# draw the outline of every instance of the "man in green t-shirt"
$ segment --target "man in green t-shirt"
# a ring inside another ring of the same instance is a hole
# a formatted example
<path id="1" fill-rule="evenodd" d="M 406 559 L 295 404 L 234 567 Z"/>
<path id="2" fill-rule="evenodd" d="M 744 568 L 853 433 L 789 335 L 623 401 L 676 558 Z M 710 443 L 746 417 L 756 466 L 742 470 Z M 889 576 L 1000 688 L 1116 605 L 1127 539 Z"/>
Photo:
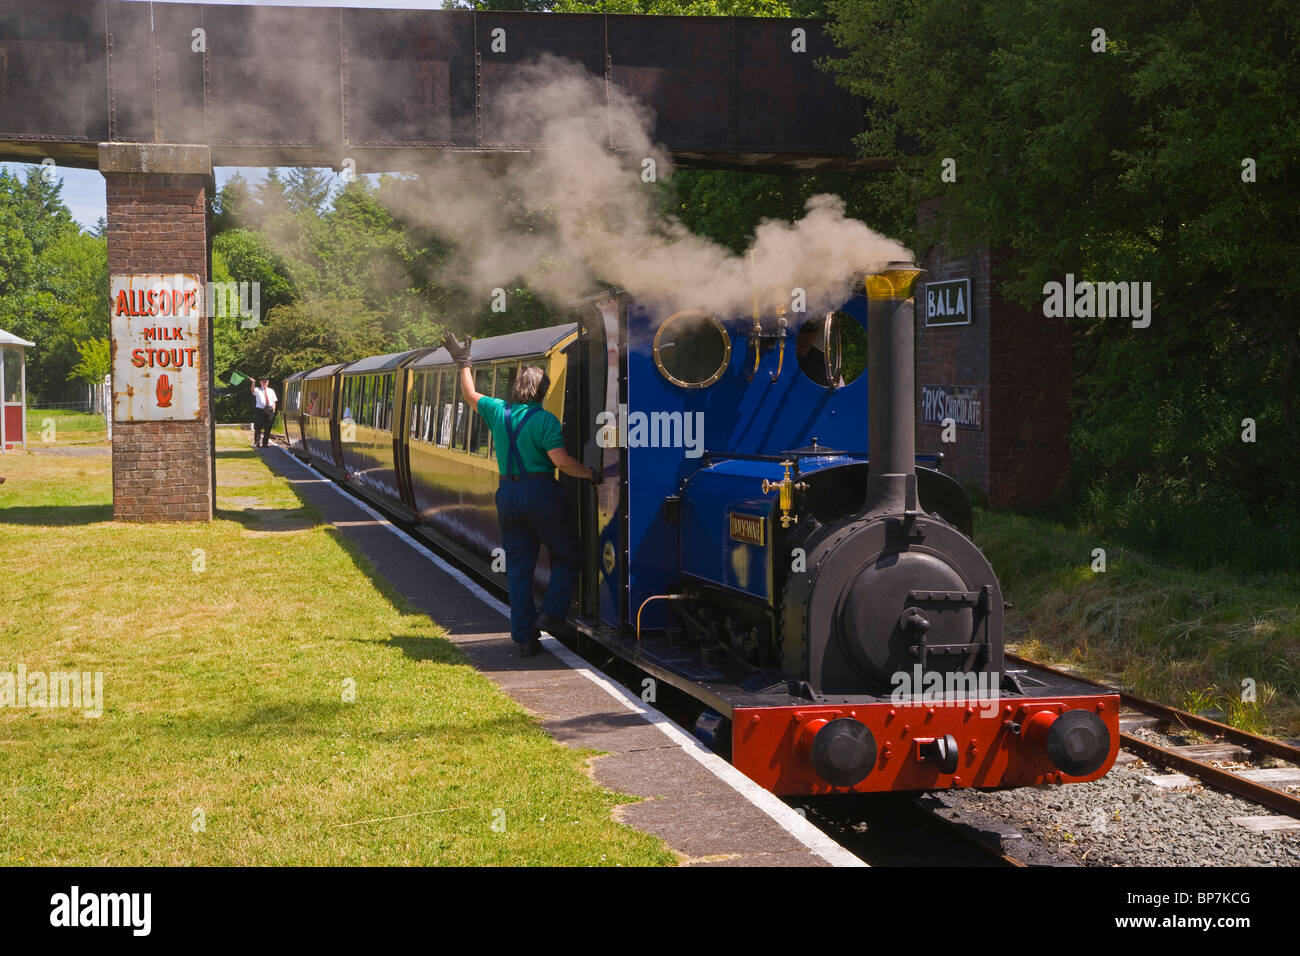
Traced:
<path id="1" fill-rule="evenodd" d="M 480 394 L 475 388 L 471 364 L 471 338 L 461 344 L 447 332 L 444 346 L 460 367 L 459 380 L 464 400 L 481 414 L 492 432 L 501 477 L 496 500 L 509 581 L 512 637 L 525 657 L 540 652 L 539 630 L 554 628 L 565 620 L 581 569 L 583 553 L 581 543 L 570 521 L 566 499 L 553 470 L 595 482 L 598 474 L 565 451 L 559 419 L 540 406 L 550 383 L 544 371 L 534 365 L 520 370 L 510 388 L 510 402 Z M 540 545 L 545 544 L 551 559 L 550 581 L 539 614 L 536 608 L 532 586 Z"/>

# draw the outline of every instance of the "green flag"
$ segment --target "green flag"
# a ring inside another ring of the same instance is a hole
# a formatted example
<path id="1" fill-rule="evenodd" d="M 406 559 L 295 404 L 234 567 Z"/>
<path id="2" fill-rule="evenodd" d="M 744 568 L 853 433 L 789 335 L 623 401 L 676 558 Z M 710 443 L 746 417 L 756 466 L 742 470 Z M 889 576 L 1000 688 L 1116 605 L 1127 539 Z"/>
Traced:
<path id="1" fill-rule="evenodd" d="M 245 382 L 250 380 L 249 377 L 236 370 L 229 373 L 228 378 L 229 384 L 233 387 L 239 386 Z"/>

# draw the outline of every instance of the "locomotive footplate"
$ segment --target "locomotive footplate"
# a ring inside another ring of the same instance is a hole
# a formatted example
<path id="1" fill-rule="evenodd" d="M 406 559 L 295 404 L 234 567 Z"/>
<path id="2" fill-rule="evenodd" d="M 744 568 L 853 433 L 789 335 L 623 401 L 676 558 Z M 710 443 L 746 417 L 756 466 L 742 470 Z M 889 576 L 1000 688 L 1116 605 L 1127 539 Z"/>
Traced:
<path id="1" fill-rule="evenodd" d="M 758 784 L 778 794 L 789 795 L 1059 784 L 1099 779 L 1111 768 L 1119 749 L 1119 694 L 1029 665 L 1021 666 L 965 695 L 943 690 L 877 695 L 821 695 L 791 683 L 768 680 L 726 658 L 702 662 L 694 649 L 647 636 L 638 641 L 607 628 L 577 621 L 579 632 L 655 679 L 666 682 L 722 716 L 733 764 Z"/>

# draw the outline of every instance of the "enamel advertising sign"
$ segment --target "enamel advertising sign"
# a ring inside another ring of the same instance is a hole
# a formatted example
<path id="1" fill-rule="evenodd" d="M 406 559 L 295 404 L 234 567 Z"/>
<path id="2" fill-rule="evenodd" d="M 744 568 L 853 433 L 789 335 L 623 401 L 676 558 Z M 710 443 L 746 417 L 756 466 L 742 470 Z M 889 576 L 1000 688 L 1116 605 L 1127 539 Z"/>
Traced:
<path id="1" fill-rule="evenodd" d="M 200 416 L 200 375 L 203 347 L 200 320 L 204 313 L 204 287 L 196 274 L 112 275 L 110 297 L 114 406 L 114 422 L 194 420 Z"/>

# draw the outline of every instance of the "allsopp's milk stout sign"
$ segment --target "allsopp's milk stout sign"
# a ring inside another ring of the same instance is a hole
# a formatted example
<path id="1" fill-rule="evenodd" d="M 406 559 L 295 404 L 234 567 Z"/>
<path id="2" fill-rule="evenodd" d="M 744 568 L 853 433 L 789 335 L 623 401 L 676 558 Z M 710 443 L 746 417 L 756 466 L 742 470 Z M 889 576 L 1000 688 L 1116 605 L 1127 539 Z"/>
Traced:
<path id="1" fill-rule="evenodd" d="M 197 275 L 187 274 L 112 275 L 110 286 L 114 404 L 114 421 L 196 420 L 200 413 L 200 372 L 204 343 L 200 336 L 200 320 L 204 313 L 204 288 Z"/>

